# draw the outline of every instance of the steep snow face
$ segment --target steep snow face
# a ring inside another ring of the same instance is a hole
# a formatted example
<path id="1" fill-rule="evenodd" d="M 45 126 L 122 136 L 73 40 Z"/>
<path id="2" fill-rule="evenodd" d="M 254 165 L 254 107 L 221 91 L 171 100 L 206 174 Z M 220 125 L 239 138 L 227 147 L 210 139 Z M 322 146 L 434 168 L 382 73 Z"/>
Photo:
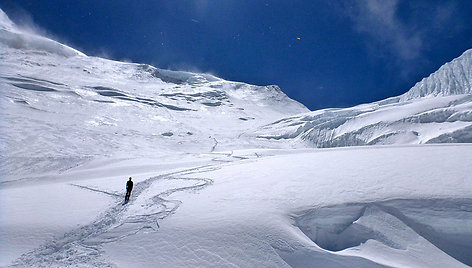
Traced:
<path id="1" fill-rule="evenodd" d="M 1 9 L 0 11 L 0 48 L 5 51 L 7 47 L 31 51 L 39 51 L 56 54 L 68 57 L 79 55 L 85 55 L 79 51 L 64 45 L 48 38 L 43 37 L 15 25 Z"/>
<path id="2" fill-rule="evenodd" d="M 0 29 L 8 30 L 12 30 L 14 28 L 14 24 L 3 11 L 3 10 L 0 9 Z"/>
<path id="3" fill-rule="evenodd" d="M 472 50 L 468 50 L 462 56 L 444 65 L 436 72 L 424 79 L 403 95 L 372 103 L 344 109 L 325 109 L 282 119 L 263 127 L 256 131 L 256 137 L 269 143 L 278 143 L 286 146 L 286 140 L 293 146 L 331 147 L 364 145 L 389 144 L 454 143 L 465 143 L 472 142 L 472 91 L 471 87 L 472 73 Z"/>
<path id="4" fill-rule="evenodd" d="M 407 92 L 401 96 L 400 100 L 403 101 L 414 99 L 431 95 L 434 96 L 442 96 L 464 94 L 472 94 L 472 49 L 469 49 L 459 57 L 450 62 L 443 65 L 440 69 L 429 76 L 423 79 Z"/>
<path id="5" fill-rule="evenodd" d="M 2 11 L 0 15 L 0 47 L 0 102 L 2 109 L 0 147 L 2 151 L 1 171 L 9 175 L 20 173 L 27 174 L 48 166 L 54 171 L 56 165 L 41 163 L 45 157 L 57 160 L 57 165 L 66 168 L 98 156 L 104 157 L 119 154 L 123 157 L 153 155 L 176 151 L 187 152 L 208 152 L 230 146 L 243 147 L 249 146 L 254 141 L 239 138 L 243 132 L 286 116 L 309 111 L 303 105 L 290 99 L 276 86 L 254 86 L 243 83 L 226 81 L 207 74 L 163 70 L 144 64 L 125 63 L 89 56 L 49 39 L 26 32 L 12 23 Z"/>

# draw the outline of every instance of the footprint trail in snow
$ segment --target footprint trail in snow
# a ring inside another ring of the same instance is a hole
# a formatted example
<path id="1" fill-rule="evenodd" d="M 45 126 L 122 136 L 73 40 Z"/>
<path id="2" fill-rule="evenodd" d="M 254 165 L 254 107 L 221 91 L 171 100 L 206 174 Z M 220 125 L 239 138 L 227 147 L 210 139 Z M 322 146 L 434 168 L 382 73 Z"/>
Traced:
<path id="1" fill-rule="evenodd" d="M 185 191 L 197 191 L 213 183 L 212 179 L 197 177 L 182 177 L 187 175 L 219 169 L 220 166 L 206 165 L 177 172 L 156 176 L 135 184 L 129 204 L 123 205 L 123 195 L 78 185 L 73 185 L 84 189 L 103 193 L 114 197 L 117 202 L 94 221 L 89 224 L 68 232 L 61 237 L 47 243 L 34 250 L 22 255 L 13 263 L 11 267 L 62 267 L 66 266 L 83 267 L 116 267 L 113 263 L 108 262 L 103 256 L 102 244 L 113 242 L 144 231 L 157 231 L 159 227 L 158 221 L 164 219 L 176 212 L 182 201 L 168 199 L 173 193 Z"/>

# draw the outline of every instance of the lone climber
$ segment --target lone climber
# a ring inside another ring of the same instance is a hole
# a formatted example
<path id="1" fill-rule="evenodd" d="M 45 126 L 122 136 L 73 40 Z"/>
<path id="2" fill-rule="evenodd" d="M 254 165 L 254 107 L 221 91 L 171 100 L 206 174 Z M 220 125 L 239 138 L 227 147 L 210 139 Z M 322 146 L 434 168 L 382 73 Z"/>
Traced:
<path id="1" fill-rule="evenodd" d="M 126 191 L 125 202 L 128 202 L 130 197 L 133 186 L 133 182 L 131 177 L 130 177 L 126 184 Z"/>

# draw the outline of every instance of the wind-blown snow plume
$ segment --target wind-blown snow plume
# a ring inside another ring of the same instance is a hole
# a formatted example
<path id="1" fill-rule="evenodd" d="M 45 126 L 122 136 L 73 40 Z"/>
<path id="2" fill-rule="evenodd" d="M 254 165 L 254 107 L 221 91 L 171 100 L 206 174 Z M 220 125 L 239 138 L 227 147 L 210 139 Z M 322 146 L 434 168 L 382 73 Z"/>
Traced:
<path id="1" fill-rule="evenodd" d="M 290 99 L 276 86 L 254 86 L 243 83 L 227 81 L 208 74 L 164 70 L 145 64 L 126 63 L 87 56 L 78 51 L 47 38 L 26 32 L 11 22 L 3 11 L 0 15 L 0 65 L 0 98 L 4 115 L 0 125 L 3 132 L 0 143 L 4 145 L 0 169 L 10 175 L 33 172 L 36 166 L 42 168 L 42 158 L 50 157 L 67 166 L 76 164 L 92 157 L 115 154 L 126 150 L 128 154 L 149 155 L 177 150 L 187 152 L 219 150 L 235 145 L 239 147 L 251 146 L 252 141 L 239 138 L 242 133 L 282 117 L 308 111 L 303 105 Z M 54 170 L 54 165 L 47 164 Z"/>
<path id="2" fill-rule="evenodd" d="M 26 31 L 15 25 L 1 9 L 0 12 L 0 46 L 6 46 L 11 48 L 46 52 L 60 55 L 68 57 L 79 55 L 83 56 L 86 55 L 79 51 L 64 45 L 60 43 L 45 37 L 43 37 L 34 33 Z"/>

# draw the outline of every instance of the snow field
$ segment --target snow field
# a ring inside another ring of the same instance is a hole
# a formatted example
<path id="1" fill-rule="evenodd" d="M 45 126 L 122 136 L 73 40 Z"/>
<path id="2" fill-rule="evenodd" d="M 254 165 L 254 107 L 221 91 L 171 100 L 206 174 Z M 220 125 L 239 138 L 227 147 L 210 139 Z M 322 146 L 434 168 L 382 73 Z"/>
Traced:
<path id="1" fill-rule="evenodd" d="M 200 267 L 288 267 L 306 267 L 316 263 L 329 267 L 368 267 L 397 266 L 462 267 L 461 261 L 470 264 L 470 247 L 466 240 L 472 236 L 471 190 L 472 184 L 470 161 L 472 156 L 472 145 L 442 145 L 436 146 L 343 148 L 316 150 L 248 150 L 187 156 L 180 159 L 188 168 L 177 168 L 179 162 L 161 160 L 154 168 L 155 176 L 151 175 L 152 160 L 100 161 L 71 169 L 60 175 L 65 178 L 71 174 L 90 175 L 88 179 L 56 180 L 36 186 L 22 183 L 2 189 L 2 210 L 15 207 L 1 220 L 2 240 L 8 241 L 7 254 L 2 254 L 2 266 L 12 262 L 18 266 L 51 267 L 75 266 L 80 267 L 104 266 L 151 267 L 160 264 L 169 267 L 195 266 Z M 123 207 L 123 188 L 127 177 L 100 177 L 108 171 L 112 174 L 119 166 L 129 174 L 136 174 L 135 187 L 130 202 Z M 49 198 L 21 199 L 24 195 L 41 192 L 36 189 L 43 189 Z M 31 230 L 23 219 L 37 223 Z M 53 232 L 47 235 L 40 225 Z M 42 199 L 42 207 L 35 204 Z"/>
<path id="2" fill-rule="evenodd" d="M 0 189 L 0 210 L 1 214 L 0 219 L 0 266 L 7 265 L 24 253 L 34 249 L 40 246 L 47 241 L 53 241 L 65 233 L 75 229 L 91 221 L 100 213 L 112 204 L 112 200 L 109 196 L 81 190 L 81 189 L 64 183 L 56 184 L 36 185 L 18 188 L 17 187 L 5 189 L 5 188 Z"/>
<path id="3" fill-rule="evenodd" d="M 196 192 L 178 191 L 168 197 L 179 201 L 180 205 L 176 213 L 162 220 L 158 232 L 138 234 L 104 245 L 105 254 L 122 266 L 139 266 L 150 267 L 157 262 L 169 267 L 194 266 L 226 267 L 239 266 L 306 267 L 316 263 L 323 263 L 328 267 L 378 267 L 382 265 L 401 267 L 442 267 L 460 267 L 465 266 L 445 252 L 453 253 L 456 258 L 469 262 L 466 257 L 471 248 L 463 243 L 471 234 L 472 219 L 469 200 L 472 187 L 470 162 L 472 146 L 387 147 L 303 151 L 299 153 L 278 151 L 274 156 L 246 159 L 237 162 L 227 163 L 213 170 L 188 174 L 189 178 L 210 178 L 213 184 Z M 338 230 L 324 233 L 327 240 L 337 240 L 343 247 L 333 248 L 307 231 L 307 224 L 312 230 L 318 228 L 316 224 L 325 221 L 326 226 L 347 225 L 343 233 Z M 328 210 L 334 206 L 347 207 L 344 211 L 309 220 L 317 210 Z M 391 209 L 379 208 L 380 205 L 398 209 L 401 213 L 394 213 Z M 354 214 L 351 218 L 339 220 L 340 215 Z M 445 200 L 446 207 L 436 204 L 436 200 Z M 463 253 L 450 246 L 459 243 Z M 431 227 L 438 231 L 433 234 L 425 232 Z M 444 242 L 438 242 L 438 238 L 450 237 Z M 453 236 L 465 238 L 454 241 Z M 399 198 L 406 201 L 390 201 Z"/>

